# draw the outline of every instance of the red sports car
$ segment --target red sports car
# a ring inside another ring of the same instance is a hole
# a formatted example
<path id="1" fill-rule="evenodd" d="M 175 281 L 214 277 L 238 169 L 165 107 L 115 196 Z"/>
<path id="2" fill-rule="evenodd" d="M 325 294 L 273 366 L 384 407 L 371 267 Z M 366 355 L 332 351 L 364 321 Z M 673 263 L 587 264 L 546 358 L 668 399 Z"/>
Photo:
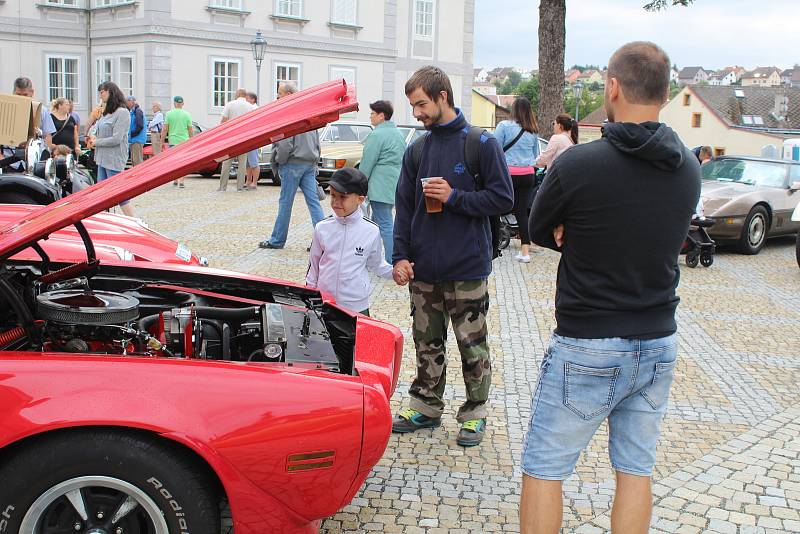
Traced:
<path id="1" fill-rule="evenodd" d="M 174 241 L 148 228 L 137 219 L 113 213 L 99 213 L 86 218 L 83 223 L 93 241 L 97 258 L 103 260 L 145 261 L 161 263 L 174 263 L 182 265 L 208 265 L 208 260 L 195 254 L 185 245 Z M 85 257 L 85 247 L 77 230 L 71 225 L 51 234 L 41 245 L 51 261 L 68 262 Z M 6 204 L 0 206 L 0 228 L 29 216 L 41 206 Z M 11 258 L 13 260 L 32 260 L 39 257 L 34 248 L 26 248 Z"/>
<path id="2" fill-rule="evenodd" d="M 320 522 L 349 502 L 383 454 L 391 431 L 390 397 L 396 386 L 403 341 L 398 328 L 342 309 L 318 291 L 273 279 L 200 267 L 143 262 L 99 261 L 83 219 L 185 174 L 190 167 L 320 127 L 357 107 L 354 94 L 341 80 L 299 92 L 222 125 L 91 188 L 58 201 L 0 229 L 0 533 L 219 534 L 224 526 L 232 526 L 237 534 L 317 532 Z M 72 224 L 84 242 L 86 259 L 76 263 L 51 263 L 40 244 L 46 237 Z M 29 247 L 39 254 L 36 260 L 10 259 Z"/>

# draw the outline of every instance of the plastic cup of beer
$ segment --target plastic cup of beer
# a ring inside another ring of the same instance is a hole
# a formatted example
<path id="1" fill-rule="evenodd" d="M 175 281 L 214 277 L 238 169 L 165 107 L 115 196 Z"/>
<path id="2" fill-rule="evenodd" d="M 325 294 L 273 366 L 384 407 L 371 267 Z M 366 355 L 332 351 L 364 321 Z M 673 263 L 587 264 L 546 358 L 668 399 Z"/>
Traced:
<path id="1" fill-rule="evenodd" d="M 442 212 L 442 202 L 439 200 L 428 196 L 424 196 L 425 200 L 426 210 L 427 213 L 437 213 Z M 438 177 L 430 177 L 426 178 L 421 178 L 422 185 L 424 186 L 428 181 Z"/>

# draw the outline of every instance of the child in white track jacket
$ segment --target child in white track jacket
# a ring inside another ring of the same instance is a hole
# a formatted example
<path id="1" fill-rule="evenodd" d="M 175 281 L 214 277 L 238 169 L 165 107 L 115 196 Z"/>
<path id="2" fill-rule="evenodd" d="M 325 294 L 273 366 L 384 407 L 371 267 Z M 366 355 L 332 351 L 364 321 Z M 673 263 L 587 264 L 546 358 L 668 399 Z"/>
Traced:
<path id="1" fill-rule="evenodd" d="M 306 281 L 307 286 L 332 294 L 340 306 L 369 316 L 369 293 L 370 287 L 368 269 L 383 278 L 392 278 L 392 266 L 387 263 L 382 252 L 381 238 L 378 226 L 364 216 L 360 207 L 367 195 L 368 179 L 359 169 L 345 168 L 338 171 L 331 177 L 330 186 L 331 205 L 335 215 L 322 220 L 315 226 Z"/>

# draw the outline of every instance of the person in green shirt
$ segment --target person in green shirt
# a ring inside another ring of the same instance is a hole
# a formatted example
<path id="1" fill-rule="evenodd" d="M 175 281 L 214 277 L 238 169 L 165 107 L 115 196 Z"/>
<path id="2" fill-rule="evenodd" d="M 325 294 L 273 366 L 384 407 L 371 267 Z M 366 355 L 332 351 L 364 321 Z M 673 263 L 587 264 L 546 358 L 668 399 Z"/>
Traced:
<path id="1" fill-rule="evenodd" d="M 174 108 L 166 113 L 164 126 L 161 133 L 161 145 L 166 148 L 179 144 L 188 140 L 193 134 L 192 118 L 190 114 L 183 109 L 184 103 L 183 97 L 176 95 L 173 99 Z M 184 189 L 184 177 L 182 177 L 173 182 L 173 186 L 178 186 Z M 167 139 L 168 143 L 164 144 Z"/>
<path id="2" fill-rule="evenodd" d="M 393 240 L 393 216 L 392 211 L 395 201 L 395 193 L 406 146 L 404 137 L 392 121 L 393 107 L 389 101 L 380 100 L 370 104 L 370 120 L 375 129 L 365 140 L 363 153 L 359 168 L 368 178 L 368 196 L 374 222 L 379 226 L 386 261 L 392 264 Z"/>

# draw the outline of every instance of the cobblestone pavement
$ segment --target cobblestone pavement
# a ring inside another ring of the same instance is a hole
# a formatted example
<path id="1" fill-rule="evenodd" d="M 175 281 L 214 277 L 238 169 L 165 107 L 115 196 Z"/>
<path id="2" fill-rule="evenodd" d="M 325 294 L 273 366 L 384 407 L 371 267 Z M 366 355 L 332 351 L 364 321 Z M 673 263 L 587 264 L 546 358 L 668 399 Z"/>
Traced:
<path id="1" fill-rule="evenodd" d="M 711 268 L 682 269 L 679 312 L 680 354 L 669 412 L 664 422 L 655 477 L 655 507 L 651 532 L 800 533 L 800 300 L 800 270 L 795 263 L 793 240 L 771 241 L 760 255 L 751 258 L 723 250 Z M 391 438 L 384 457 L 350 505 L 323 523 L 323 533 L 372 532 L 519 532 L 520 455 L 539 363 L 554 323 L 554 294 L 558 254 L 543 250 L 527 265 L 512 261 L 516 245 L 494 264 L 495 272 L 490 279 L 490 339 L 494 368 L 489 425 L 483 445 L 467 450 L 457 447 L 455 411 L 464 397 L 458 354 L 452 335 L 448 343 L 447 410 L 440 428 Z M 133 201 L 137 213 L 153 228 L 208 256 L 213 266 L 303 282 L 312 227 L 301 194 L 296 199 L 288 243 L 284 250 L 259 250 L 256 245 L 270 233 L 277 209 L 278 187 L 264 186 L 253 192 L 215 192 L 217 180 L 189 178 L 185 190 L 166 185 Z M 614 479 L 606 452 L 607 432 L 602 428 L 578 463 L 576 472 L 565 484 L 565 532 L 590 533 L 609 531 Z M 405 406 L 414 368 L 407 290 L 375 277 L 371 296 L 373 316 L 399 325 L 406 337 L 406 350 L 399 388 L 391 403 L 395 411 Z"/>

